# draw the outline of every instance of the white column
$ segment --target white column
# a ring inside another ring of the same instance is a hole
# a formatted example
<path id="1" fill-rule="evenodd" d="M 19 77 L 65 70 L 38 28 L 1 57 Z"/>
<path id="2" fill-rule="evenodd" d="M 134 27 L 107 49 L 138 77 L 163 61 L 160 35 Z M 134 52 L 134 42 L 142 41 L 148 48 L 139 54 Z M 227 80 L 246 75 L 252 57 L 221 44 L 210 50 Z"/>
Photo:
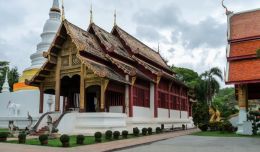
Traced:
<path id="1" fill-rule="evenodd" d="M 155 102 L 154 98 L 155 96 L 154 95 L 154 91 L 155 87 L 154 89 L 154 84 L 152 81 L 150 84 L 150 108 L 151 118 L 153 118 L 154 114 L 154 100 Z"/>

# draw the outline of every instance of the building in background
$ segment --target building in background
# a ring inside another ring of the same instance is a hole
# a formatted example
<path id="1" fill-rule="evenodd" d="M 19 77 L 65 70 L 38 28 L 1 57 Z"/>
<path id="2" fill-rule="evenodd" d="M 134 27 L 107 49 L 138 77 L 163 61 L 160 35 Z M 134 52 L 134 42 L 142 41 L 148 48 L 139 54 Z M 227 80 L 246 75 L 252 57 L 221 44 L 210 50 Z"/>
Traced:
<path id="1" fill-rule="evenodd" d="M 258 9 L 238 13 L 234 13 L 227 11 L 228 19 L 228 34 L 227 57 L 227 63 L 226 84 L 234 84 L 236 91 L 236 96 L 238 100 L 239 108 L 239 113 L 238 132 L 236 133 L 243 134 L 246 132 L 244 123 L 247 121 L 248 104 L 248 100 L 260 99 L 260 71 L 259 69 L 260 65 L 260 61 L 259 57 L 260 53 L 260 10 Z"/>

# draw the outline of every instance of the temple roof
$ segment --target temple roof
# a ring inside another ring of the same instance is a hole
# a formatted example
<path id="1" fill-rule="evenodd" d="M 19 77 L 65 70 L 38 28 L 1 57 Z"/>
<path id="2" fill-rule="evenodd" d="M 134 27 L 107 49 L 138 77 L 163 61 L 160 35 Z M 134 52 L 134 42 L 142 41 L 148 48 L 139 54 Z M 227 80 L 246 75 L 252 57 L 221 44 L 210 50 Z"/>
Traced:
<path id="1" fill-rule="evenodd" d="M 244 12 L 233 14 L 230 18 L 230 35 L 229 40 L 235 40 L 252 37 L 260 36 L 260 9 L 256 9 L 258 10 L 252 10 Z"/>
<path id="2" fill-rule="evenodd" d="M 86 31 L 74 25 L 66 20 L 64 20 L 60 27 L 52 44 L 48 51 L 45 54 L 45 58 L 57 51 L 57 48 L 60 49 L 62 48 L 56 45 L 62 45 L 66 40 L 65 35 L 69 36 L 76 47 L 78 51 L 77 56 L 87 67 L 100 77 L 108 78 L 119 82 L 128 83 L 125 79 L 124 75 L 118 73 L 118 70 L 112 69 L 116 67 L 121 70 L 126 74 L 133 76 L 137 76 L 141 77 L 150 81 L 154 81 L 156 80 L 150 77 L 141 70 L 136 67 L 136 63 L 142 66 L 153 74 L 157 76 L 161 76 L 166 78 L 177 82 L 174 77 L 173 72 L 170 72 L 170 69 L 164 61 L 160 55 L 144 44 L 118 27 L 116 28 L 121 36 L 117 37 L 118 36 L 107 32 L 93 23 L 91 23 L 88 30 Z M 54 65 L 48 60 L 41 68 L 39 72 L 29 81 L 26 81 L 30 84 L 33 84 L 33 82 L 37 82 L 43 79 L 40 75 L 43 75 L 45 69 L 51 69 Z M 121 40 L 121 37 L 134 52 L 128 50 Z M 114 57 L 113 53 L 118 55 Z M 184 85 L 183 83 L 179 82 L 177 83 Z M 138 55 L 142 55 L 141 59 Z M 62 39 L 61 43 L 58 41 Z M 121 60 L 122 58 L 127 60 Z M 94 56 L 90 57 L 89 55 Z M 116 57 L 120 56 L 120 58 Z"/>
<path id="3" fill-rule="evenodd" d="M 150 61 L 156 63 L 154 64 L 158 64 L 164 68 L 168 70 L 170 69 L 169 67 L 163 59 L 160 54 L 156 52 L 152 49 L 134 37 L 122 29 L 118 26 L 116 25 L 113 30 L 116 30 L 120 36 L 125 42 L 127 46 L 129 46 L 134 54 L 139 54 L 146 58 L 148 58 Z"/>

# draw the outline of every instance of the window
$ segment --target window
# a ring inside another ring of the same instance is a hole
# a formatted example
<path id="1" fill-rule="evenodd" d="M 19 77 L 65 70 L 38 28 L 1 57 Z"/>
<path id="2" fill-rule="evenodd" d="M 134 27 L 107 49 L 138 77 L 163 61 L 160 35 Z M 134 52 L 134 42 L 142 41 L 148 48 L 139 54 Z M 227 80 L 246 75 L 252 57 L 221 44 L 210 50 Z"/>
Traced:
<path id="1" fill-rule="evenodd" d="M 146 88 L 138 86 L 134 86 L 134 91 L 133 95 L 134 101 L 134 106 L 146 107 L 150 107 L 150 93 L 148 88 Z"/>
<path id="2" fill-rule="evenodd" d="M 124 97 L 122 93 L 115 92 L 111 91 L 107 91 L 106 95 L 106 99 L 107 103 L 111 106 L 123 106 Z"/>
<path id="3" fill-rule="evenodd" d="M 159 108 L 163 108 L 168 109 L 168 95 L 169 94 L 165 93 L 159 91 L 158 96 L 158 104 Z"/>

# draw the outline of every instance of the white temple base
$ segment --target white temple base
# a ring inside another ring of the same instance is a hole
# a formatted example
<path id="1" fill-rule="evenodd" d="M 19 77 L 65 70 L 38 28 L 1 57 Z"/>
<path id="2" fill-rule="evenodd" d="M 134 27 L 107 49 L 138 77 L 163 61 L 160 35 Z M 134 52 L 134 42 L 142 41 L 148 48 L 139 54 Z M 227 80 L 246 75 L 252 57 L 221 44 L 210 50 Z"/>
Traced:
<path id="1" fill-rule="evenodd" d="M 238 124 L 238 129 L 236 133 L 239 134 L 243 135 L 247 135 L 248 133 L 248 129 L 245 128 L 248 128 L 246 124 L 245 124 L 247 121 L 247 117 L 246 108 L 242 107 L 242 108 L 240 107 L 238 119 L 238 123 L 237 126 Z"/>
<path id="2" fill-rule="evenodd" d="M 152 127 L 155 132 L 155 127 L 161 127 L 162 123 L 163 124 L 165 128 L 181 128 L 183 124 L 184 126 L 188 128 L 192 128 L 194 127 L 193 122 L 189 119 L 185 119 L 163 118 L 147 118 L 137 117 L 129 118 L 123 113 L 68 113 L 63 117 L 58 126 L 59 134 L 64 134 L 75 135 L 79 134 L 92 135 L 96 132 L 98 131 L 104 133 L 108 130 L 115 131 L 119 131 L 128 130 L 128 132 L 132 134 L 133 128 L 138 127 L 140 130 L 145 127 L 148 128 L 148 127 Z"/>

